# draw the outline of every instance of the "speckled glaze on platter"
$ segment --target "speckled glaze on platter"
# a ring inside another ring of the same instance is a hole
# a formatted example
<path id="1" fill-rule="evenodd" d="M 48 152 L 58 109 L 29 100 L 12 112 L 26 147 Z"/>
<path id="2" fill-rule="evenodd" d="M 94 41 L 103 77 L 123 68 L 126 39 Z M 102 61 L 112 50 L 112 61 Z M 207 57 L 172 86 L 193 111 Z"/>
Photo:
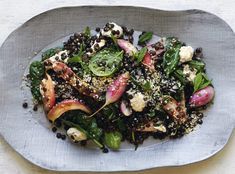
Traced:
<path id="1" fill-rule="evenodd" d="M 0 132 L 7 142 L 19 153 L 25 158 L 31 162 L 43 168 L 61 171 L 127 171 L 140 170 L 157 167 L 168 166 L 176 166 L 183 165 L 203 160 L 211 156 L 223 148 L 228 140 L 234 128 L 235 121 L 235 117 L 233 112 L 235 100 L 235 68 L 235 35 L 229 26 L 221 19 L 211 14 L 198 10 L 176 11 L 165 11 L 147 8 L 119 6 L 114 7 L 110 6 L 85 6 L 81 7 L 70 7 L 55 9 L 41 14 L 31 19 L 11 34 L 2 45 L 0 49 Z M 179 38 L 195 48 L 201 46 L 204 50 L 205 60 L 209 76 L 213 78 L 213 82 L 216 92 L 216 97 L 213 105 L 205 112 L 204 124 L 196 129 L 195 131 L 180 139 L 174 140 L 156 141 L 151 139 L 146 142 L 135 151 L 132 146 L 124 144 L 119 152 L 112 152 L 104 154 L 91 145 L 87 148 L 79 147 L 69 142 L 56 139 L 50 129 L 50 125 L 43 113 L 42 108 L 37 112 L 32 112 L 32 107 L 26 110 L 22 108 L 22 103 L 25 99 L 30 101 L 30 92 L 24 89 L 22 78 L 27 71 L 27 68 L 32 59 L 38 59 L 42 50 L 61 43 L 71 33 L 82 31 L 84 27 L 89 26 L 92 28 L 103 25 L 109 21 L 113 21 L 117 23 L 140 31 L 145 30 L 153 31 L 157 36 L 175 36 Z M 40 53 L 36 56 L 34 54 L 35 51 Z"/>

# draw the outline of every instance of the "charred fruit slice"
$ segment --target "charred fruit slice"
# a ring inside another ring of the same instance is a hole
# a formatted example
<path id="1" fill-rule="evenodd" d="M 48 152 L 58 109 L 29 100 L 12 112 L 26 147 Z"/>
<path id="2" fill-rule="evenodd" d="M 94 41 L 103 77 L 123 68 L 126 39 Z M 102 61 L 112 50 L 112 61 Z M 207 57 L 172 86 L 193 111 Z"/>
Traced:
<path id="1" fill-rule="evenodd" d="M 80 110 L 85 112 L 89 114 L 91 113 L 91 110 L 86 106 L 82 103 L 76 100 L 65 100 L 61 102 L 52 108 L 49 112 L 47 116 L 49 120 L 53 122 L 58 118 L 64 113 L 71 110 Z"/>
<path id="2" fill-rule="evenodd" d="M 55 61 L 46 60 L 44 63 L 47 69 L 53 69 L 54 71 L 57 75 L 58 76 L 62 78 L 66 81 L 72 86 L 80 92 L 81 94 L 92 97 L 93 99 L 98 100 L 100 95 L 100 94 L 99 90 L 85 82 L 80 78 L 65 64 L 61 62 Z"/>
<path id="3" fill-rule="evenodd" d="M 154 71 L 155 69 L 154 65 L 154 61 L 152 60 L 151 56 L 147 51 L 143 59 L 142 64 L 149 68 L 149 70 Z"/>
<path id="4" fill-rule="evenodd" d="M 165 111 L 179 123 L 184 123 L 187 119 L 187 115 L 185 105 L 183 101 L 179 102 L 177 102 L 173 97 L 166 95 L 168 96 L 164 96 L 162 102 L 162 106 Z"/>
<path id="5" fill-rule="evenodd" d="M 45 78 L 41 81 L 40 88 L 40 92 L 42 96 L 44 108 L 47 112 L 48 111 L 55 105 L 55 97 L 54 84 L 50 76 L 51 75 L 46 74 L 46 78 Z"/>

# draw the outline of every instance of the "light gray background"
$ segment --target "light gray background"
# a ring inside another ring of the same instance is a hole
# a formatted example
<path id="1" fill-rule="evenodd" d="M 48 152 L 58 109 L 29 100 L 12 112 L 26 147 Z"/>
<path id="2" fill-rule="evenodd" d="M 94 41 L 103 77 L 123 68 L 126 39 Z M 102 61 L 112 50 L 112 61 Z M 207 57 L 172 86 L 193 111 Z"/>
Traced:
<path id="1" fill-rule="evenodd" d="M 103 1 L 99 0 L 87 2 L 82 0 L 78 2 L 74 0 L 59 0 L 55 1 L 51 0 L 43 1 L 25 0 L 20 2 L 15 0 L 0 0 L 0 45 L 8 35 L 16 28 L 32 17 L 44 11 L 58 7 L 64 6 L 89 5 L 98 5 L 96 4 L 105 5 L 109 4 L 112 5 L 135 5 L 168 10 L 178 10 L 195 8 L 205 10 L 213 13 L 224 19 L 235 31 L 235 18 L 234 11 L 235 3 L 230 0 L 223 0 L 223 2 L 207 1 L 198 0 L 196 1 L 182 0 L 168 1 L 170 0 L 146 1 L 129 0 L 128 3 L 120 0 L 116 1 L 109 0 Z M 232 137 L 224 150 L 208 160 L 187 166 L 174 168 L 165 168 L 149 170 L 141 173 L 164 173 L 175 174 L 184 172 L 191 173 L 207 173 L 205 174 L 214 173 L 235 173 L 235 149 L 234 147 L 235 139 L 233 134 Z M 0 138 L 0 174 L 8 174 L 15 173 L 13 174 L 44 173 L 53 173 L 41 169 L 33 165 L 26 161 L 18 155 Z"/>

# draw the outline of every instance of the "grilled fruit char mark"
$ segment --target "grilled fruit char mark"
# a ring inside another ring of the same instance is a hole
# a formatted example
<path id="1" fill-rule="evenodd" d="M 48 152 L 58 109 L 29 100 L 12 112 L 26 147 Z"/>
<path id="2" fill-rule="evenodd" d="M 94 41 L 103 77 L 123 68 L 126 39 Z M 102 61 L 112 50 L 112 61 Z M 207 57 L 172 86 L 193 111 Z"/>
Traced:
<path id="1" fill-rule="evenodd" d="M 168 96 L 164 96 L 162 102 L 162 106 L 165 111 L 175 120 L 179 123 L 181 124 L 185 122 L 186 121 L 188 117 L 186 112 L 185 101 L 184 96 L 181 102 L 177 102 L 173 97 L 166 95 Z"/>
<path id="2" fill-rule="evenodd" d="M 44 61 L 45 66 L 47 70 L 50 69 L 52 69 L 57 75 L 57 76 L 62 78 L 82 94 L 86 96 L 89 96 L 98 101 L 101 94 L 99 90 L 85 82 L 80 78 L 65 64 L 61 62 L 57 61 L 52 61 L 48 59 L 49 60 Z"/>

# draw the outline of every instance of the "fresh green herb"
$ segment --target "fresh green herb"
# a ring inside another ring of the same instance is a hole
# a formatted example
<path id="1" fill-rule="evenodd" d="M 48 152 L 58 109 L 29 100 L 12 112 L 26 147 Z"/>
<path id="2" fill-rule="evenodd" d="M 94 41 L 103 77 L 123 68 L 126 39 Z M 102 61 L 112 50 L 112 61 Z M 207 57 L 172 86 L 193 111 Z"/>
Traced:
<path id="1" fill-rule="evenodd" d="M 112 104 L 107 106 L 102 110 L 102 112 L 106 117 L 107 118 L 110 120 L 114 120 L 118 114 L 117 115 L 117 110 L 118 108 L 114 106 L 116 105 Z"/>
<path id="2" fill-rule="evenodd" d="M 148 81 L 147 81 L 143 84 L 139 82 L 132 76 L 131 77 L 131 81 L 137 86 L 147 92 L 147 91 L 151 90 L 151 83 Z"/>
<path id="3" fill-rule="evenodd" d="M 92 72 L 94 74 L 97 76 L 109 76 L 116 72 L 119 68 L 122 60 L 123 58 L 123 51 L 115 51 L 112 49 L 104 49 L 96 54 L 90 59 L 89 64 L 89 68 Z"/>
<path id="4" fill-rule="evenodd" d="M 53 56 L 57 53 L 63 50 L 62 49 L 61 47 L 55 47 L 57 48 L 53 48 L 49 49 L 42 53 L 42 61 L 43 61 Z"/>
<path id="5" fill-rule="evenodd" d="M 182 44 L 179 40 L 178 38 L 174 37 L 170 37 L 166 38 L 166 43 L 165 41 L 166 45 L 165 43 L 166 50 L 174 49 L 179 48 L 183 45 Z"/>
<path id="6" fill-rule="evenodd" d="M 197 69 L 198 72 L 202 72 L 203 71 L 205 67 L 205 63 L 201 61 L 193 60 L 188 63 L 190 67 Z"/>
<path id="7" fill-rule="evenodd" d="M 42 100 L 40 92 L 40 84 L 42 79 L 43 79 L 45 71 L 43 63 L 39 61 L 35 61 L 31 63 L 29 69 L 29 74 L 31 82 L 31 92 L 35 100 L 37 100 L 39 102 Z"/>
<path id="8" fill-rule="evenodd" d="M 117 44 L 117 39 L 111 32 L 111 38 L 115 44 L 116 46 Z"/>
<path id="9" fill-rule="evenodd" d="M 116 131 L 112 132 L 106 132 L 104 137 L 104 141 L 106 145 L 110 148 L 114 150 L 118 150 L 120 147 L 121 142 L 122 138 L 122 134 L 120 132 Z"/>
<path id="10" fill-rule="evenodd" d="M 134 57 L 137 61 L 137 63 L 143 62 L 142 61 L 147 51 L 147 49 L 148 48 L 144 47 L 142 49 L 134 54 Z"/>
<path id="11" fill-rule="evenodd" d="M 89 27 L 87 26 L 84 31 L 84 34 L 89 37 L 91 36 L 91 32 Z"/>
<path id="12" fill-rule="evenodd" d="M 79 125 L 74 123 L 73 122 L 62 119 L 62 123 L 68 126 L 76 128 L 80 131 L 87 135 L 87 137 L 93 141 L 97 146 L 101 148 L 104 147 L 102 143 L 101 144 L 97 138 L 96 140 L 96 136 L 93 135 L 92 132 L 90 132 L 84 129 Z"/>
<path id="13" fill-rule="evenodd" d="M 80 45 L 79 53 L 73 57 L 68 59 L 68 62 L 71 63 L 79 63 L 84 71 L 87 73 L 91 73 L 90 72 L 88 65 L 84 62 L 82 61 L 82 57 L 84 54 L 85 53 L 83 44 Z"/>
<path id="14" fill-rule="evenodd" d="M 185 84 L 186 82 L 185 75 L 184 75 L 182 70 L 180 69 L 178 69 L 174 71 L 173 74 L 182 84 Z"/>
<path id="15" fill-rule="evenodd" d="M 170 49 L 165 52 L 163 56 L 163 63 L 164 69 L 167 75 L 170 75 L 176 68 L 179 62 L 179 53 L 180 49 L 178 48 L 174 49 Z"/>
<path id="16" fill-rule="evenodd" d="M 141 85 L 144 91 L 148 91 L 151 90 L 151 84 L 148 80 L 147 82 L 142 85 Z"/>
<path id="17" fill-rule="evenodd" d="M 194 92 L 195 92 L 208 86 L 211 84 L 211 80 L 209 80 L 205 73 L 201 73 L 201 72 L 197 74 L 194 80 Z"/>
<path id="18" fill-rule="evenodd" d="M 152 39 L 153 33 L 154 32 L 148 32 L 144 33 L 144 34 L 140 36 L 138 43 L 141 44 L 142 44 Z"/>

